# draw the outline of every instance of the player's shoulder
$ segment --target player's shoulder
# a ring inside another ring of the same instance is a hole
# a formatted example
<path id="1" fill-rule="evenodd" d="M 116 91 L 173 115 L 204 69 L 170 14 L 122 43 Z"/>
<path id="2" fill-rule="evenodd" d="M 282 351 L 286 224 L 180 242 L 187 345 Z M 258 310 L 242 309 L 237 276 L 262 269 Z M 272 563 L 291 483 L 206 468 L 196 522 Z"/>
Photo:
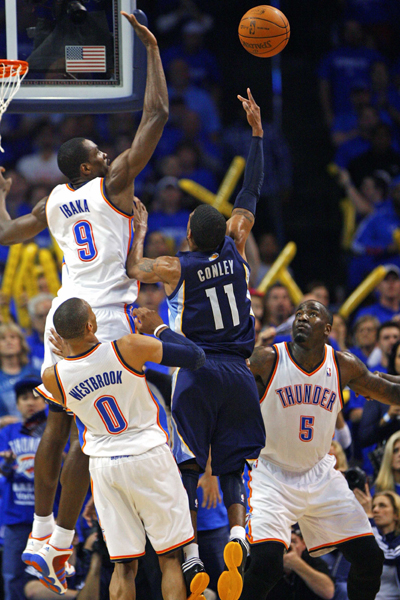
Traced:
<path id="1" fill-rule="evenodd" d="M 348 375 L 348 376 L 360 374 L 368 369 L 363 362 L 355 355 L 347 350 L 345 351 L 335 351 L 336 358 L 342 377 Z"/>

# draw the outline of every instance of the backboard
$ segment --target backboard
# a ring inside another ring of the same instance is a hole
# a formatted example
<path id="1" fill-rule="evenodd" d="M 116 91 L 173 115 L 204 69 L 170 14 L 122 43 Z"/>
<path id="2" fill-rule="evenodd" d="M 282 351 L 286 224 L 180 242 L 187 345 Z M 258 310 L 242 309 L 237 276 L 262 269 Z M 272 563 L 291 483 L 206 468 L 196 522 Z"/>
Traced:
<path id="1" fill-rule="evenodd" d="M 60 112 L 65 113 L 106 113 L 142 110 L 146 78 L 146 49 L 137 37 L 128 21 L 120 14 L 121 10 L 135 14 L 140 23 L 147 25 L 147 19 L 144 13 L 136 9 L 136 0 L 0 0 L 0 16 L 5 13 L 4 25 L 5 33 L 0 35 L 0 58 L 26 60 L 29 64 L 29 71 L 17 94 L 8 107 L 8 112 L 15 113 L 33 112 L 38 113 Z"/>

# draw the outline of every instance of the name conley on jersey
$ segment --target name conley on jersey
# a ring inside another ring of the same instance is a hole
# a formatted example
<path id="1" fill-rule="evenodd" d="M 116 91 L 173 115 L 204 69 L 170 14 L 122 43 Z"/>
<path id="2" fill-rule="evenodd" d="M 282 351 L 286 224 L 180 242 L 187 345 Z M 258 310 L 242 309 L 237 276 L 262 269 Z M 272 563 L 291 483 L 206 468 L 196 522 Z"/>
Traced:
<path id="1" fill-rule="evenodd" d="M 112 371 L 108 372 L 104 372 L 102 375 L 98 374 L 85 380 L 81 382 L 73 388 L 68 394 L 77 400 L 82 400 L 84 396 L 85 396 L 103 387 L 107 386 L 111 384 L 122 384 L 122 371 Z"/>
<path id="2" fill-rule="evenodd" d="M 233 260 L 223 260 L 203 269 L 199 269 L 197 272 L 200 281 L 203 282 L 210 279 L 226 275 L 233 274 Z"/>

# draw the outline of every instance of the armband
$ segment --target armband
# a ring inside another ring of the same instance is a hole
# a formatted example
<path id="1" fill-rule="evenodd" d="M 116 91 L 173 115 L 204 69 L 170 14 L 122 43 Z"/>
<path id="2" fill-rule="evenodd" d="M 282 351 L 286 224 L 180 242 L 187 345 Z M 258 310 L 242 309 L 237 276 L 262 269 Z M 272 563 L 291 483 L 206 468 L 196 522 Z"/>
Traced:
<path id="1" fill-rule="evenodd" d="M 254 216 L 256 212 L 256 204 L 258 202 L 264 177 L 263 167 L 264 163 L 263 148 L 263 138 L 255 136 L 253 136 L 252 139 L 246 165 L 243 185 L 235 201 L 234 208 L 243 208 L 250 211 Z"/>

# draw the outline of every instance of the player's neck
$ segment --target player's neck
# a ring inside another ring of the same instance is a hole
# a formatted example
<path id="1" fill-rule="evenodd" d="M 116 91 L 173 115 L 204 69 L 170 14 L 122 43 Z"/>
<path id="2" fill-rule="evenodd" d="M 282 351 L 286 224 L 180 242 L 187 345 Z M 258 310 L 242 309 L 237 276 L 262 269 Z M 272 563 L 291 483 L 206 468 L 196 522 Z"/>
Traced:
<path id="1" fill-rule="evenodd" d="M 71 357 L 87 354 L 91 350 L 97 345 L 99 344 L 99 341 L 94 334 L 90 334 L 83 339 L 75 342 L 68 341 L 69 343 L 71 353 L 70 354 Z"/>
<path id="2" fill-rule="evenodd" d="M 291 351 L 294 358 L 297 363 L 301 367 L 305 370 L 310 372 L 321 363 L 324 358 L 325 354 L 325 344 L 316 346 L 309 347 L 292 341 L 291 346 Z"/>

